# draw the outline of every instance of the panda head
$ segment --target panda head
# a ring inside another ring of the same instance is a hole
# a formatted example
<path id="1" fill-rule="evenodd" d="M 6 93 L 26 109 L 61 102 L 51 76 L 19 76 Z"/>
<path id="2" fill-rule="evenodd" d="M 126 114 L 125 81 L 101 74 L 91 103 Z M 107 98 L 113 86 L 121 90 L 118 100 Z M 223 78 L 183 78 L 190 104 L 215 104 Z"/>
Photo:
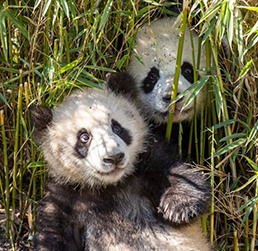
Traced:
<path id="1" fill-rule="evenodd" d="M 138 91 L 138 95 L 144 110 L 151 119 L 162 124 L 166 122 L 170 106 L 171 94 L 176 65 L 176 61 L 179 37 L 179 30 L 175 24 L 175 18 L 170 17 L 162 19 L 145 26 L 138 32 L 136 42 L 135 51 L 130 63 L 128 71 L 135 80 Z M 182 58 L 181 71 L 178 86 L 178 94 L 182 93 L 192 85 L 194 81 L 194 75 L 191 40 L 188 29 L 185 34 L 184 46 Z M 178 122 L 191 120 L 194 114 L 194 101 L 183 109 L 183 105 L 188 96 L 186 96 L 176 103 L 174 117 L 174 122 Z M 201 91 L 197 97 L 196 102 L 196 111 L 198 112 L 204 100 L 205 91 Z M 198 46 L 198 37 L 193 33 L 194 48 L 195 50 L 195 56 L 197 56 Z M 205 55 L 203 51 L 200 63 L 200 69 L 205 66 Z"/>
<path id="2" fill-rule="evenodd" d="M 88 89 L 82 92 L 79 92 L 70 96 L 60 105 L 51 110 L 42 106 L 36 106 L 31 109 L 31 115 L 35 130 L 35 135 L 41 145 L 42 150 L 45 158 L 48 163 L 50 175 L 62 184 L 66 182 L 83 185 L 93 188 L 115 184 L 134 172 L 134 163 L 138 154 L 143 151 L 146 129 L 145 122 L 133 104 L 123 97 L 108 90 Z"/>

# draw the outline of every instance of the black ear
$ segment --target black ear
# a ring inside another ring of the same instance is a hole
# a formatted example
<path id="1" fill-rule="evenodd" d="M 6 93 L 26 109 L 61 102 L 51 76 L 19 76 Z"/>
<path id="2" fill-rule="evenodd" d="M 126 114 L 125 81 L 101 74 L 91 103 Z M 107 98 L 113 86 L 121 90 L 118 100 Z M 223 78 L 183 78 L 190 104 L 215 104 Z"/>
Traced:
<path id="1" fill-rule="evenodd" d="M 38 106 L 32 106 L 30 109 L 31 120 L 33 125 L 35 129 L 35 131 L 40 132 L 47 128 L 47 127 L 50 123 L 51 122 L 53 117 L 52 112 L 49 108 L 46 107 L 41 105 L 36 105 Z"/>
<path id="2" fill-rule="evenodd" d="M 136 83 L 133 78 L 129 73 L 123 72 L 118 72 L 116 73 L 111 73 L 107 74 L 107 87 L 117 94 L 121 94 L 127 97 L 133 98 L 133 99 L 137 98 L 137 90 Z"/>

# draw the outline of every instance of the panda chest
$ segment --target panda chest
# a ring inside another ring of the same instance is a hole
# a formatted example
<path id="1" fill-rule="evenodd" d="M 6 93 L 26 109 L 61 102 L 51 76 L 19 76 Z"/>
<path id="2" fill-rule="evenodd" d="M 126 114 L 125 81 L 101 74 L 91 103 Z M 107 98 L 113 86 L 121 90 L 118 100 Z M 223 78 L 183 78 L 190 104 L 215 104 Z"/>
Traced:
<path id="1" fill-rule="evenodd" d="M 89 210 L 86 215 L 81 214 L 80 222 L 84 222 L 85 224 L 82 241 L 85 250 L 117 250 L 122 248 L 126 250 L 159 250 L 158 248 L 165 240 L 162 240 L 156 236 L 158 234 L 165 238 L 167 242 L 169 238 L 168 230 L 166 232 L 166 227 L 159 223 L 154 214 L 150 201 L 146 198 L 133 193 L 127 193 L 123 191 L 115 195 L 113 198 L 98 206 Z"/>

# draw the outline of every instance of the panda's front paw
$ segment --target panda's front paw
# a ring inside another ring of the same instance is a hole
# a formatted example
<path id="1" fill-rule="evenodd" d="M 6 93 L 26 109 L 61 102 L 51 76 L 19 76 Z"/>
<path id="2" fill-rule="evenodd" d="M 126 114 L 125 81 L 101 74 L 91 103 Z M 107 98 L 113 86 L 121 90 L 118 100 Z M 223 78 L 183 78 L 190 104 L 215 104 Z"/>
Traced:
<path id="1" fill-rule="evenodd" d="M 200 216 L 206 212 L 209 203 L 206 201 L 188 195 L 184 193 L 175 193 L 172 188 L 168 188 L 162 196 L 160 202 L 158 209 L 158 213 L 162 214 L 163 218 L 173 223 L 178 224 L 184 224 L 188 223 L 193 219 Z"/>

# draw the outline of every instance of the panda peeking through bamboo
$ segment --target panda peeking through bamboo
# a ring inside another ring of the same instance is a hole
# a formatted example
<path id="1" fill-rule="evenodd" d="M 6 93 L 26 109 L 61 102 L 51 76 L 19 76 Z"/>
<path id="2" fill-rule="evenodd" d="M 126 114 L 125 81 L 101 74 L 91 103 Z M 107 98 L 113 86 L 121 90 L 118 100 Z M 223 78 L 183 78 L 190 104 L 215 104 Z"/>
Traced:
<path id="1" fill-rule="evenodd" d="M 45 196 L 39 203 L 36 226 L 35 245 L 36 250 L 119 250 L 123 248 L 127 250 L 199 250 L 210 250 L 197 221 L 193 221 L 189 224 L 176 227 L 182 217 L 194 218 L 199 209 L 203 211 L 207 206 L 209 199 L 209 184 L 203 175 L 194 171 L 183 163 L 166 153 L 166 146 L 157 142 L 149 153 L 147 150 L 149 137 L 146 124 L 135 105 L 126 97 L 109 90 L 87 89 L 70 96 L 60 105 L 51 110 L 43 106 L 36 106 L 31 109 L 32 120 L 35 128 L 35 138 L 39 143 L 48 164 L 49 176 Z"/>
<path id="2" fill-rule="evenodd" d="M 128 73 L 134 81 L 124 81 L 124 74 L 116 73 L 111 73 L 109 84 L 116 92 L 127 93 L 134 97 L 145 116 L 149 121 L 149 127 L 154 134 L 164 137 L 165 135 L 168 117 L 171 106 L 171 94 L 174 83 L 178 46 L 180 34 L 177 19 L 173 17 L 167 17 L 152 22 L 141 27 L 138 31 L 132 57 L 128 69 Z M 171 139 L 171 145 L 175 150 L 180 144 L 180 151 L 183 158 L 195 159 L 195 149 L 198 145 L 192 146 L 190 140 L 191 122 L 195 115 L 199 115 L 201 111 L 206 105 L 207 93 L 206 83 L 209 76 L 205 76 L 206 58 L 204 46 L 200 46 L 199 41 L 198 34 L 192 31 L 187 28 L 184 35 L 184 44 L 182 54 L 182 61 L 180 67 L 180 74 L 178 82 L 177 97 L 173 114 L 173 127 Z M 191 102 L 187 102 L 194 91 L 196 97 Z"/>

